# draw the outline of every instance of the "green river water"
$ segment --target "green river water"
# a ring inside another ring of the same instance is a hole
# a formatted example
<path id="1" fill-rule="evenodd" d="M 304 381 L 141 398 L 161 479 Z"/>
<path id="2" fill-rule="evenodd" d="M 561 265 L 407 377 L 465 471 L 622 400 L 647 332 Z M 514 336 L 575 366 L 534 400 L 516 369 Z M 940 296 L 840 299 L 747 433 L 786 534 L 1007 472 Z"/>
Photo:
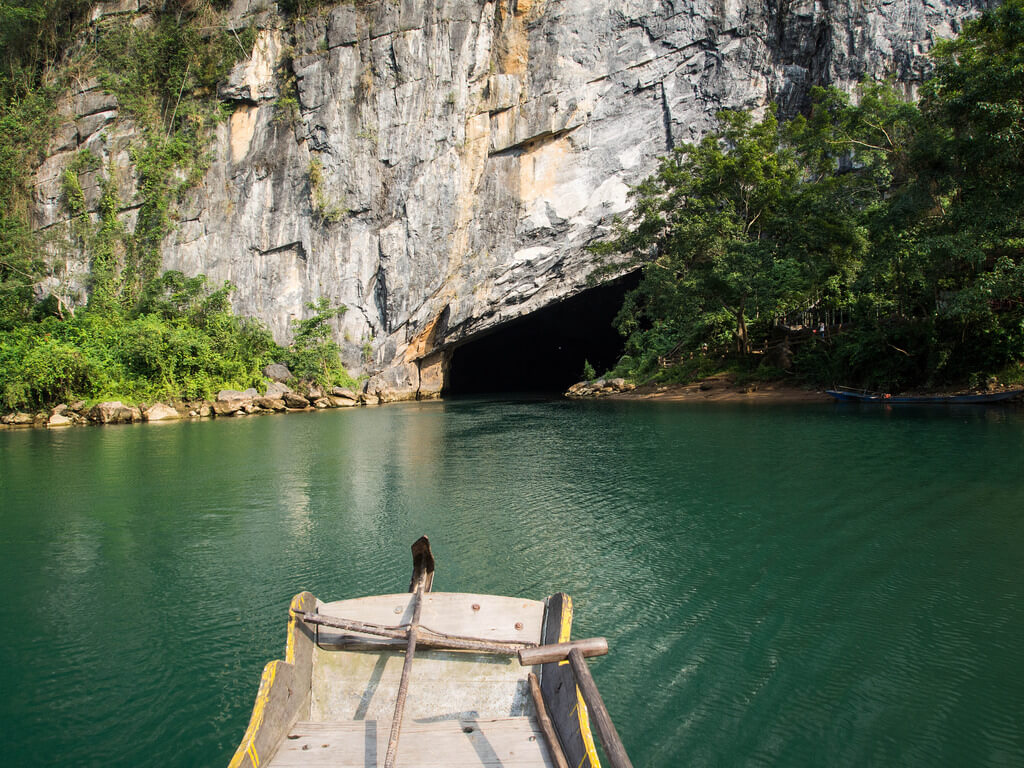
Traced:
<path id="1" fill-rule="evenodd" d="M 305 588 L 326 599 L 405 590 L 410 569 L 409 544 L 422 533 L 430 535 L 438 562 L 435 589 L 542 597 L 562 589 L 576 599 L 575 636 L 606 635 L 612 652 L 590 664 L 635 766 L 1023 766 L 1024 742 L 1024 412 L 1014 409 L 890 409 L 826 405 L 791 407 L 479 399 L 162 425 L 0 432 L 0 766 L 225 766 L 244 730 L 263 664 L 283 655 L 288 600 Z"/>

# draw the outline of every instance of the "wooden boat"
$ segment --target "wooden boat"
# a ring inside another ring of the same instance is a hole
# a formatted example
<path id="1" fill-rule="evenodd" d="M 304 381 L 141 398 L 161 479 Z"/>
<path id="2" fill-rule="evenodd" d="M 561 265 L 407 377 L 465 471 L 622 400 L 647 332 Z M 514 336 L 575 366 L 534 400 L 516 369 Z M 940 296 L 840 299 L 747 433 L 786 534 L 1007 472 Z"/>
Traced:
<path id="1" fill-rule="evenodd" d="M 988 404 L 1008 401 L 1022 396 L 1024 389 L 1009 390 L 987 393 L 948 395 L 924 395 L 920 396 L 904 395 L 893 395 L 850 389 L 840 387 L 835 389 L 826 390 L 826 393 L 841 402 L 852 402 L 886 404 Z"/>
<path id="2" fill-rule="evenodd" d="M 474 765 L 489 768 L 601 768 L 590 726 L 592 718 L 610 768 L 632 767 L 583 658 L 608 652 L 604 637 L 570 641 L 573 607 L 570 597 L 560 592 L 542 601 L 490 595 L 432 592 L 434 560 L 425 536 L 413 545 L 413 576 L 408 593 L 371 596 L 323 603 L 306 591 L 295 596 L 290 604 L 285 659 L 271 662 L 264 668 L 250 722 L 228 768 L 313 766 L 451 768 Z"/>

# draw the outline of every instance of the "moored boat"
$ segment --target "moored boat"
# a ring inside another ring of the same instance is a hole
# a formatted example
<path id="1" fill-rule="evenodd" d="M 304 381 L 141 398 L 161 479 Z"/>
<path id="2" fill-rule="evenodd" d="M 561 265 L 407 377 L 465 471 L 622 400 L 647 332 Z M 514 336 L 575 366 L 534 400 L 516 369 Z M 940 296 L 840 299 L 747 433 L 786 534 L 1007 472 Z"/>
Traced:
<path id="1" fill-rule="evenodd" d="M 632 768 L 583 658 L 608 652 L 604 638 L 570 641 L 573 609 L 570 597 L 560 592 L 542 601 L 491 595 L 433 592 L 434 559 L 425 536 L 413 544 L 413 574 L 409 592 L 322 602 L 306 591 L 295 596 L 290 604 L 285 659 L 271 662 L 264 669 L 250 721 L 229 768 L 310 766 L 411 767 L 471 766 L 519 768 L 578 766 L 600 768 L 591 725 L 592 719 L 610 768 Z"/>
<path id="2" fill-rule="evenodd" d="M 826 394 L 841 402 L 851 402 L 889 404 L 984 404 L 1004 402 L 1019 398 L 1024 394 L 1024 389 L 1005 390 L 994 392 L 945 395 L 894 395 L 850 389 L 839 387 L 840 388 L 826 390 Z"/>

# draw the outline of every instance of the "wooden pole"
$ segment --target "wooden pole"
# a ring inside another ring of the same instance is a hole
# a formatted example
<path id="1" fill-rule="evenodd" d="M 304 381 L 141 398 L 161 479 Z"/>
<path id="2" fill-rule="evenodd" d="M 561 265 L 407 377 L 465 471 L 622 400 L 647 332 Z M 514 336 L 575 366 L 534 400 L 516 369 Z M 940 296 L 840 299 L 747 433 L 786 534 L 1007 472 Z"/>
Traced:
<path id="1" fill-rule="evenodd" d="M 512 641 L 491 641 L 478 638 L 436 632 L 424 627 L 418 627 L 418 644 L 427 647 L 452 650 L 463 650 L 513 655 L 517 654 L 519 650 L 536 646 L 536 643 Z M 305 622 L 402 641 L 404 644 L 408 637 L 408 627 L 399 626 L 391 627 L 377 624 L 307 612 L 302 615 Z"/>
<path id="2" fill-rule="evenodd" d="M 537 713 L 538 722 L 545 737 L 548 747 L 556 768 L 569 768 L 568 764 L 549 716 L 542 695 L 537 676 L 531 672 L 528 676 L 530 689 Z"/>
<path id="3" fill-rule="evenodd" d="M 424 593 L 431 590 L 435 564 L 427 537 L 423 536 L 412 545 L 412 550 L 414 566 L 409 591 L 413 593 L 413 617 L 407 629 L 407 646 L 385 759 L 384 768 L 394 768 L 410 678 L 412 663 L 416 648 Z"/>
<path id="4" fill-rule="evenodd" d="M 417 586 L 414 598 L 415 604 L 413 618 L 408 630 L 408 639 L 405 658 L 396 703 L 385 760 L 384 768 L 394 768 L 407 695 L 412 663 L 416 648 L 418 627 L 422 604 L 422 598 L 425 580 L 421 580 Z"/>
<path id="5" fill-rule="evenodd" d="M 579 648 L 572 648 L 567 655 L 573 671 L 577 686 L 587 706 L 588 711 L 594 721 L 601 744 L 612 768 L 632 768 L 631 762 L 591 675 L 583 654 Z"/>
<path id="6" fill-rule="evenodd" d="M 566 642 L 521 649 L 518 653 L 520 664 L 526 666 L 556 662 L 566 659 L 570 650 L 575 648 L 580 650 L 585 657 L 590 657 L 604 655 L 608 653 L 608 643 L 606 638 L 596 637 Z"/>

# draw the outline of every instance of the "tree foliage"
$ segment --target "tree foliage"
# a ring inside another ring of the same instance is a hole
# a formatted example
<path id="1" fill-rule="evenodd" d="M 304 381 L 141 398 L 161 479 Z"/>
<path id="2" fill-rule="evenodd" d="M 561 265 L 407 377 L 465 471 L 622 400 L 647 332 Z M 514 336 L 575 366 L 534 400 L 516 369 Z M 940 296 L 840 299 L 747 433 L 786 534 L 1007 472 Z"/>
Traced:
<path id="1" fill-rule="evenodd" d="M 239 318 L 232 313 L 229 296 L 234 287 L 227 283 L 211 288 L 204 277 L 187 278 L 179 272 L 169 272 L 149 285 L 142 311 L 133 313 L 114 308 L 87 308 L 64 320 L 51 316 L 0 335 L 0 398 L 8 408 L 40 407 L 77 398 L 123 399 L 138 402 L 172 398 L 195 399 L 209 397 L 218 389 L 255 387 L 262 380 L 261 367 L 283 355 L 265 328 L 254 321 Z"/>
<path id="2" fill-rule="evenodd" d="M 312 312 L 308 318 L 293 320 L 294 336 L 288 351 L 287 365 L 296 378 L 314 381 L 323 386 L 355 386 L 355 382 L 341 363 L 339 346 L 333 339 L 329 322 L 348 311 L 344 305 L 332 306 L 327 298 L 321 297 L 315 302 L 307 303 L 306 308 Z"/>
<path id="3" fill-rule="evenodd" d="M 810 379 L 887 387 L 971 383 L 994 371 L 1019 377 L 1024 343 L 1024 0 L 1010 0 L 966 25 L 959 39 L 939 43 L 933 52 L 934 72 L 917 104 L 904 100 L 890 84 L 864 82 L 853 98 L 835 89 L 816 89 L 811 112 L 781 125 L 770 110 L 761 120 L 735 112 L 720 113 L 718 129 L 697 144 L 680 146 L 635 192 L 637 217 L 632 229 L 621 231 L 609 247 L 631 253 L 643 263 L 643 281 L 626 301 L 617 323 L 627 338 L 628 364 L 618 370 L 641 378 L 657 372 L 656 361 L 701 352 L 751 361 L 752 346 L 763 344 L 786 313 L 802 309 L 842 311 L 854 321 L 827 344 L 806 345 L 797 356 L 797 368 Z"/>

